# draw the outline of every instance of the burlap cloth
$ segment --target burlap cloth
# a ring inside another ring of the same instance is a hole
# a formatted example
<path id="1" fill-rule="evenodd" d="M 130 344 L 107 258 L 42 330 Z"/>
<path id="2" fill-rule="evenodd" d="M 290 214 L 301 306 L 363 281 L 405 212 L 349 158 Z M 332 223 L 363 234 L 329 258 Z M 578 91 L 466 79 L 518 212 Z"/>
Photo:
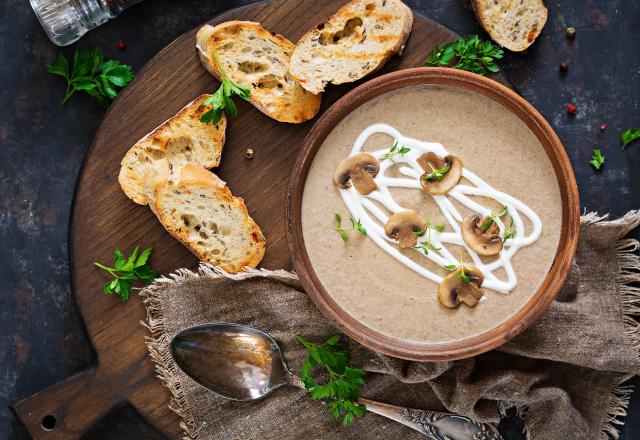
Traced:
<path id="1" fill-rule="evenodd" d="M 557 298 L 536 324 L 501 348 L 474 358 L 452 362 L 418 363 L 394 359 L 353 344 L 352 362 L 371 373 L 362 393 L 365 397 L 398 405 L 424 409 L 453 411 L 487 422 L 497 422 L 508 407 L 515 407 L 524 419 L 527 438 L 532 440 L 605 439 L 610 435 L 616 438 L 632 390 L 622 383 L 640 371 L 640 326 L 632 316 L 640 313 L 640 288 L 635 284 L 640 278 L 640 259 L 633 253 L 640 246 L 636 240 L 623 238 L 629 231 L 640 223 L 640 210 L 612 222 L 591 214 L 583 217 L 578 251 L 569 279 Z M 298 372 L 305 352 L 294 339 L 297 334 L 319 343 L 335 332 L 300 288 L 295 275 L 282 271 L 256 271 L 238 276 L 227 276 L 208 266 L 201 266 L 198 274 L 183 269 L 141 291 L 147 306 L 149 320 L 145 324 L 151 331 L 148 347 L 159 377 L 172 393 L 171 408 L 180 415 L 186 439 L 423 439 L 421 434 L 374 414 L 368 414 L 346 428 L 331 420 L 325 406 L 294 387 L 282 387 L 262 401 L 244 403 L 226 400 L 208 392 L 183 374 L 173 362 L 167 346 L 175 333 L 194 325 L 212 322 L 242 323 L 267 331 L 281 343 L 291 370 Z"/>

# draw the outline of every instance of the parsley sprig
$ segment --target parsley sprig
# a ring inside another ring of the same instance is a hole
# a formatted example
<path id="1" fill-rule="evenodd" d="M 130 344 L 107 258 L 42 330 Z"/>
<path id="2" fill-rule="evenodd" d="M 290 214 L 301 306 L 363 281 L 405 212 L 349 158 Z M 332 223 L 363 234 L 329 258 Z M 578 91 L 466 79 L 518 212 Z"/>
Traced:
<path id="1" fill-rule="evenodd" d="M 635 140 L 640 139 L 640 129 L 636 128 L 629 128 L 622 132 L 621 134 L 622 150 L 624 150 L 629 144 Z"/>
<path id="2" fill-rule="evenodd" d="M 331 417 L 336 420 L 342 419 L 343 426 L 349 425 L 358 417 L 366 414 L 366 406 L 357 402 L 360 396 L 360 387 L 366 382 L 362 377 L 366 374 L 363 370 L 349 367 L 349 350 L 340 343 L 340 335 L 335 335 L 321 345 L 310 343 L 300 336 L 296 339 L 307 349 L 307 355 L 300 371 L 301 378 L 306 388 L 311 394 L 311 400 L 326 399 L 328 408 L 332 410 Z M 325 383 L 319 383 L 313 378 L 313 373 L 316 368 L 322 368 L 328 378 Z"/>
<path id="3" fill-rule="evenodd" d="M 413 233 L 420 238 L 426 234 L 427 238 L 426 242 L 423 242 L 415 246 L 414 245 L 414 249 L 421 251 L 426 257 L 430 251 L 438 251 L 442 249 L 441 247 L 435 248 L 431 243 L 431 230 L 433 229 L 439 232 L 444 231 L 445 227 L 444 225 L 433 225 L 428 220 L 426 227 L 422 230 Z"/>
<path id="4" fill-rule="evenodd" d="M 95 266 L 106 271 L 114 277 L 114 279 L 105 283 L 103 292 L 107 295 L 114 293 L 119 297 L 122 302 L 126 302 L 132 290 L 131 282 L 142 281 L 146 284 L 151 282 L 158 277 L 158 273 L 152 269 L 148 262 L 150 256 L 152 252 L 152 248 L 145 248 L 138 256 L 139 246 L 136 246 L 130 256 L 125 260 L 121 250 L 116 248 L 114 252 L 114 267 L 108 267 L 99 263 L 95 262 Z"/>
<path id="5" fill-rule="evenodd" d="M 116 98 L 119 89 L 125 86 L 133 79 L 132 67 L 122 64 L 117 60 L 105 60 L 102 50 L 98 48 L 92 50 L 85 47 L 78 47 L 74 53 L 71 70 L 68 59 L 61 53 L 53 63 L 47 66 L 47 71 L 52 74 L 66 78 L 67 84 L 66 94 L 59 105 L 64 106 L 76 91 L 84 91 L 105 108 Z"/>
<path id="6" fill-rule="evenodd" d="M 398 143 L 396 140 L 394 144 L 390 149 L 389 152 L 385 153 L 383 157 L 389 160 L 393 163 L 395 164 L 394 156 L 398 155 L 403 156 L 412 150 L 409 147 L 405 146 L 400 146 L 398 149 Z"/>
<path id="7" fill-rule="evenodd" d="M 359 233 L 363 235 L 367 234 L 365 227 L 361 223 L 360 219 L 354 219 L 353 217 L 349 217 L 351 224 L 351 228 L 342 228 L 342 217 L 339 213 L 335 213 L 336 225 L 334 229 L 340 236 L 342 240 L 346 243 L 349 241 L 349 232 L 353 231 Z"/>
<path id="8" fill-rule="evenodd" d="M 592 158 L 589 162 L 590 165 L 596 170 L 600 170 L 605 161 L 605 157 L 602 154 L 600 149 L 594 149 L 592 153 Z"/>
<path id="9" fill-rule="evenodd" d="M 231 80 L 227 76 L 215 53 L 211 52 L 214 61 L 218 69 L 222 82 L 218 90 L 204 101 L 204 104 L 211 106 L 211 109 L 206 112 L 201 116 L 200 121 L 204 123 L 208 123 L 217 124 L 220 120 L 224 111 L 231 117 L 236 117 L 238 112 L 232 97 L 234 95 L 239 96 L 242 100 L 248 101 L 250 96 L 251 91 L 249 87 Z"/>
<path id="10" fill-rule="evenodd" d="M 502 49 L 490 41 L 481 41 L 477 35 L 472 35 L 437 47 L 430 52 L 429 57 L 425 64 L 432 67 L 450 67 L 457 69 L 470 71 L 477 74 L 484 75 L 489 72 L 494 73 L 498 72 L 499 68 L 495 61 L 502 58 L 504 53 Z"/>

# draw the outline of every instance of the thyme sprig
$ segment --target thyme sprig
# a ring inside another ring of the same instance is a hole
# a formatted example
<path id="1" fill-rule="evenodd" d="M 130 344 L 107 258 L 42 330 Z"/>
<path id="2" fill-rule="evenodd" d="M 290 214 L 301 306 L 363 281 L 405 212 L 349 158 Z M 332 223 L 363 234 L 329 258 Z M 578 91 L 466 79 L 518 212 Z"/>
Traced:
<path id="1" fill-rule="evenodd" d="M 385 153 L 383 157 L 389 160 L 393 163 L 395 164 L 394 156 L 398 155 L 403 156 L 412 150 L 409 147 L 405 146 L 400 146 L 399 148 L 398 144 L 397 139 L 394 144 L 390 149 L 389 152 Z"/>
<path id="2" fill-rule="evenodd" d="M 426 257 L 430 251 L 438 251 L 442 249 L 442 247 L 434 247 L 431 243 L 431 230 L 433 229 L 439 232 L 444 231 L 445 227 L 444 225 L 434 225 L 427 221 L 426 227 L 422 230 L 413 232 L 417 237 L 421 237 L 426 234 L 427 238 L 426 243 L 422 242 L 414 247 L 414 249 L 421 251 Z"/>
<path id="3" fill-rule="evenodd" d="M 354 219 L 353 217 L 349 217 L 351 224 L 351 228 L 346 228 L 342 227 L 342 217 L 339 213 L 335 213 L 336 225 L 334 229 L 340 236 L 343 242 L 347 243 L 349 240 L 349 232 L 356 232 L 366 236 L 367 233 L 365 228 L 362 224 L 360 219 Z"/>
<path id="4" fill-rule="evenodd" d="M 445 167 L 438 169 L 437 169 L 429 162 L 428 164 L 432 170 L 432 172 L 423 176 L 424 179 L 428 181 L 439 180 L 437 181 L 442 181 L 442 180 L 446 174 L 450 171 L 450 167 L 445 166 Z"/>

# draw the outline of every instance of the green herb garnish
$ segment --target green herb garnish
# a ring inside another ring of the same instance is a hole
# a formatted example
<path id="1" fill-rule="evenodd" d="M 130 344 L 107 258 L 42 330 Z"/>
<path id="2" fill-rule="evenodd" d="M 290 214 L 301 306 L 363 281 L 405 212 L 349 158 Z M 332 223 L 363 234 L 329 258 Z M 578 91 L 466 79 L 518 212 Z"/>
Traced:
<path id="1" fill-rule="evenodd" d="M 67 83 L 66 93 L 60 104 L 62 107 L 76 91 L 85 91 L 101 105 L 107 107 L 117 96 L 117 89 L 126 86 L 134 77 L 130 66 L 120 64 L 118 60 L 111 60 L 105 61 L 102 50 L 98 48 L 92 50 L 85 47 L 78 47 L 75 52 L 73 58 L 73 66 L 69 69 L 69 61 L 64 55 L 60 54 L 53 63 L 47 66 L 47 71 L 52 74 L 60 76 L 66 79 Z"/>
<path id="2" fill-rule="evenodd" d="M 335 335 L 321 345 L 310 343 L 300 336 L 296 339 L 307 349 L 307 355 L 300 371 L 301 378 L 306 388 L 311 394 L 311 400 L 326 399 L 327 407 L 332 410 L 331 417 L 335 420 L 342 418 L 343 426 L 349 425 L 358 417 L 366 414 L 366 406 L 357 402 L 360 396 L 360 387 L 366 382 L 362 377 L 366 374 L 363 370 L 349 367 L 349 350 L 340 343 L 340 335 Z M 319 384 L 312 376 L 313 372 L 317 367 L 322 368 L 328 377 L 327 383 Z"/>
<path id="3" fill-rule="evenodd" d="M 605 161 L 605 157 L 601 153 L 600 149 L 594 149 L 592 154 L 592 158 L 589 162 L 590 165 L 596 170 L 600 170 Z"/>
<path id="4" fill-rule="evenodd" d="M 98 267 L 110 273 L 115 279 L 104 284 L 104 293 L 107 295 L 114 293 L 119 297 L 122 302 L 126 302 L 132 290 L 131 282 L 142 281 L 146 284 L 151 282 L 158 277 L 158 273 L 152 269 L 148 262 L 148 260 L 152 252 L 152 248 L 146 248 L 138 255 L 139 246 L 136 246 L 130 256 L 125 260 L 121 251 L 116 248 L 114 252 L 114 267 L 108 267 L 99 263 L 93 263 Z"/>
<path id="5" fill-rule="evenodd" d="M 422 252 L 425 256 L 428 255 L 429 251 L 438 251 L 442 249 L 441 247 L 436 248 L 431 245 L 431 229 L 434 229 L 439 232 L 443 231 L 445 227 L 444 225 L 433 225 L 428 221 L 424 230 L 414 231 L 414 233 L 417 237 L 421 237 L 426 234 L 427 238 L 426 242 L 427 243 L 423 242 L 413 247 L 413 248 Z"/>
<path id="6" fill-rule="evenodd" d="M 481 226 L 481 230 L 484 232 L 488 230 L 492 223 L 495 222 L 497 223 L 497 220 L 508 214 L 508 209 L 507 207 L 503 207 L 502 211 L 496 214 L 495 212 L 490 213 L 489 218 L 486 219 Z"/>
<path id="7" fill-rule="evenodd" d="M 396 140 L 394 144 L 390 149 L 389 152 L 385 153 L 383 157 L 390 160 L 391 162 L 395 164 L 395 162 L 393 158 L 394 156 L 399 154 L 399 155 L 403 156 L 408 153 L 411 149 L 410 148 L 405 146 L 400 146 L 402 147 L 398 148 L 398 143 Z"/>
<path id="8" fill-rule="evenodd" d="M 432 170 L 432 172 L 423 176 L 424 180 L 431 181 L 436 180 L 441 181 L 444 177 L 449 171 L 451 167 L 445 167 L 438 169 L 437 169 L 429 162 L 428 164 Z"/>
<path id="9" fill-rule="evenodd" d="M 460 279 L 466 284 L 470 283 L 471 282 L 471 278 L 466 274 L 464 270 L 464 266 L 459 266 L 461 267 L 461 271 L 456 277 Z"/>
<path id="10" fill-rule="evenodd" d="M 220 86 L 216 92 L 205 100 L 203 104 L 210 105 L 213 107 L 201 116 L 200 121 L 204 123 L 208 123 L 217 124 L 220 120 L 223 112 L 226 111 L 230 117 L 236 117 L 238 112 L 233 100 L 231 96 L 236 95 L 248 102 L 251 91 L 249 87 L 235 82 L 228 78 L 215 53 L 211 51 L 211 54 L 220 74 L 222 82 Z"/>
<path id="11" fill-rule="evenodd" d="M 336 225 L 334 229 L 340 236 L 345 243 L 349 241 L 349 236 L 348 232 L 353 231 L 365 235 L 367 234 L 365 227 L 361 223 L 360 219 L 356 220 L 351 217 L 349 217 L 352 226 L 349 228 L 343 228 L 341 225 L 342 221 L 342 217 L 339 213 L 335 213 Z"/>
<path id="12" fill-rule="evenodd" d="M 629 128 L 622 132 L 621 134 L 622 150 L 623 150 L 627 147 L 629 143 L 633 142 L 635 140 L 640 139 L 640 129 L 636 128 Z"/>
<path id="13" fill-rule="evenodd" d="M 425 64 L 432 67 L 450 67 L 457 69 L 470 71 L 477 74 L 484 75 L 488 72 L 495 73 L 500 70 L 495 61 L 502 58 L 504 53 L 502 49 L 490 41 L 481 41 L 477 35 L 472 35 L 437 47 L 430 52 L 429 57 Z"/>
<path id="14" fill-rule="evenodd" d="M 471 282 L 471 278 L 465 273 L 464 266 L 465 265 L 462 254 L 461 252 L 460 259 L 458 263 L 459 264 L 454 264 L 444 265 L 443 267 L 449 271 L 453 271 L 458 268 L 462 269 L 460 273 L 456 275 L 456 277 L 462 280 L 463 280 L 463 282 L 467 284 Z"/>

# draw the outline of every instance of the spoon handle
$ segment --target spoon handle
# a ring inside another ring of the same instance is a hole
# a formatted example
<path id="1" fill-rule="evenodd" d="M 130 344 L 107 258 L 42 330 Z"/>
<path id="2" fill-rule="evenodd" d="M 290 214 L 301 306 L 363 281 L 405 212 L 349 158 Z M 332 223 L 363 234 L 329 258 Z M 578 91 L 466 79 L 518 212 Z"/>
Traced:
<path id="1" fill-rule="evenodd" d="M 363 398 L 359 398 L 359 403 L 366 405 L 368 411 L 387 417 L 426 435 L 431 440 L 503 440 L 495 426 L 491 424 L 477 422 L 465 416 L 453 413 L 430 411 L 406 408 L 382 403 Z"/>

